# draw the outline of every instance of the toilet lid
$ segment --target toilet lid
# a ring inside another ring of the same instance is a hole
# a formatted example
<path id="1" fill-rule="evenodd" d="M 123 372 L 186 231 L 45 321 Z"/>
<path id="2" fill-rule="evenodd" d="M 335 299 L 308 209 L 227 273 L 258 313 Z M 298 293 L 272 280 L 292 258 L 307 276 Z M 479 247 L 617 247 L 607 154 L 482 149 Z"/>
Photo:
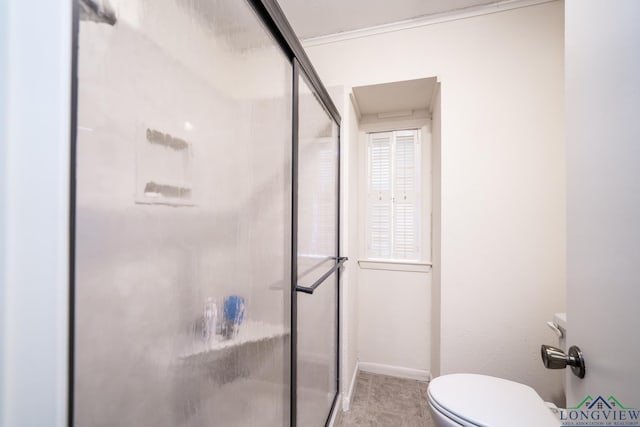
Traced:
<path id="1" fill-rule="evenodd" d="M 429 398 L 435 403 L 438 410 L 444 412 L 452 418 L 459 418 L 474 426 L 491 427 L 552 427 L 560 426 L 560 421 L 551 411 L 540 397 L 532 388 L 522 384 L 490 376 L 471 374 L 450 374 L 433 379 L 430 383 L 428 389 Z"/>

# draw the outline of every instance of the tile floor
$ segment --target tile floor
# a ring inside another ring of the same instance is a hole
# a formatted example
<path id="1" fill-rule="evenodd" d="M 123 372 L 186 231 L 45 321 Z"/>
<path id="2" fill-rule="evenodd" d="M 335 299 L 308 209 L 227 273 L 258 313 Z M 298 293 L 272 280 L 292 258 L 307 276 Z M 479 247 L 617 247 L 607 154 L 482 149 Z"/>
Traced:
<path id="1" fill-rule="evenodd" d="M 333 427 L 435 427 L 429 411 L 427 399 L 427 382 L 392 377 L 364 372 L 359 372 L 350 411 L 340 413 Z"/>

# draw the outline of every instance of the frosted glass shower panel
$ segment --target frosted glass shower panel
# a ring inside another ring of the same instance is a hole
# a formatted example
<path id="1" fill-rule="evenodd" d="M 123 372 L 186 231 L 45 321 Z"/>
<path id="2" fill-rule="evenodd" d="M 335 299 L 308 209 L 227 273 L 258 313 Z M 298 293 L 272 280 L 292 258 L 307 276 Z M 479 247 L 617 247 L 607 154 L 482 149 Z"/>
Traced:
<path id="1" fill-rule="evenodd" d="M 298 202 L 298 276 L 307 284 L 312 283 L 334 264 L 337 251 L 338 159 L 338 129 L 303 77 L 299 79 L 299 95 Z"/>
<path id="2" fill-rule="evenodd" d="M 79 0 L 76 235 L 75 246 L 75 358 L 73 419 L 76 426 L 288 426 L 290 419 L 291 200 L 292 64 L 247 2 L 239 0 Z"/>
<path id="3" fill-rule="evenodd" d="M 337 264 L 338 174 L 338 128 L 302 76 L 299 80 L 298 161 L 298 173 L 297 284 L 306 287 L 318 285 L 312 295 L 297 292 L 297 425 L 308 427 L 324 426 L 330 413 L 337 390 L 337 272 L 318 282 Z"/>
<path id="4" fill-rule="evenodd" d="M 333 273 L 312 295 L 302 293 L 298 293 L 297 299 L 298 323 L 298 354 L 297 407 L 297 420 L 299 426 L 312 427 L 323 427 L 328 418 L 337 390 L 337 319 L 336 315 L 337 301 L 337 273 Z"/>

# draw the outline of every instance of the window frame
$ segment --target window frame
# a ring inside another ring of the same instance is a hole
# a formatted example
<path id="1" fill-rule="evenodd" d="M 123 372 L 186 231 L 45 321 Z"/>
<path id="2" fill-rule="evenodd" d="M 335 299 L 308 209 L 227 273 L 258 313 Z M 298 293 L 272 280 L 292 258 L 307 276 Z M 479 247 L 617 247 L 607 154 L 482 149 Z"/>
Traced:
<path id="1" fill-rule="evenodd" d="M 402 129 L 380 132 L 367 132 L 367 191 L 366 220 L 367 258 L 373 260 L 409 262 L 415 262 L 421 259 L 422 248 L 423 244 L 421 237 L 422 220 L 421 197 L 422 178 L 421 143 L 422 139 L 420 129 L 415 128 L 411 129 Z M 377 135 L 382 135 L 385 140 L 388 135 L 389 153 L 388 158 L 389 168 L 388 190 L 377 194 L 386 193 L 384 205 L 388 205 L 389 248 L 389 256 L 374 254 L 372 239 L 373 235 L 371 227 L 374 213 L 371 199 L 375 190 L 371 189 L 373 169 L 372 157 L 373 143 Z M 401 137 L 411 136 L 413 144 L 413 151 L 412 155 L 414 170 L 414 183 L 412 192 L 413 203 L 408 204 L 415 209 L 415 223 L 411 227 L 415 240 L 416 250 L 410 253 L 416 256 L 401 257 L 398 251 L 398 219 L 401 193 L 399 192 L 398 183 L 402 177 L 398 167 L 398 156 L 402 156 L 398 145 Z"/>
<path id="2" fill-rule="evenodd" d="M 359 216 L 364 221 L 360 228 L 360 256 L 358 260 L 360 268 L 382 270 L 428 272 L 431 267 L 432 204 L 431 200 L 432 194 L 431 133 L 431 122 L 430 117 L 399 119 L 401 120 L 379 120 L 366 123 L 360 122 L 359 135 L 360 183 L 359 208 L 363 210 Z M 368 147 L 370 133 L 409 130 L 417 129 L 420 147 L 419 152 L 419 161 L 420 165 L 418 206 L 420 211 L 418 221 L 420 249 L 419 258 L 415 260 L 386 258 L 373 258 L 369 256 L 368 241 L 369 208 L 368 203 L 368 176 L 369 170 Z"/>

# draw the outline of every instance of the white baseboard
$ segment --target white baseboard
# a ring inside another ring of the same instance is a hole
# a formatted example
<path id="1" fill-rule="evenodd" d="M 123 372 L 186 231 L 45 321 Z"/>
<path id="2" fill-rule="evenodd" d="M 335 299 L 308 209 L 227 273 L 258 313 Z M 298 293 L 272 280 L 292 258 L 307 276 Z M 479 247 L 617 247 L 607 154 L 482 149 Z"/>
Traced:
<path id="1" fill-rule="evenodd" d="M 358 368 L 360 371 L 386 375 L 396 377 L 412 379 L 422 381 L 431 381 L 431 373 L 427 370 L 423 370 L 376 363 L 366 362 L 358 362 Z"/>
<path id="2" fill-rule="evenodd" d="M 354 371 L 349 387 L 347 395 L 343 397 L 342 407 L 344 411 L 350 411 L 350 406 L 353 396 L 358 373 L 360 369 L 359 367 L 360 363 L 357 361 Z"/>

